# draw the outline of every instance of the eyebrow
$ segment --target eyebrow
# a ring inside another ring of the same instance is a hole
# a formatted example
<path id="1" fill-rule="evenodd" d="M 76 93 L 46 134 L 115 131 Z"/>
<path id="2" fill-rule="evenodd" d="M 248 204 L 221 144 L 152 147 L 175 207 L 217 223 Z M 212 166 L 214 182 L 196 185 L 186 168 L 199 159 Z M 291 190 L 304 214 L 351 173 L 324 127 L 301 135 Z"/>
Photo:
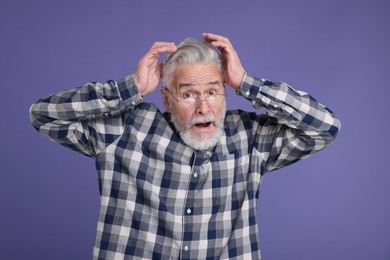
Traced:
<path id="1" fill-rule="evenodd" d="M 180 91 L 181 88 L 189 87 L 192 87 L 196 84 L 192 83 L 179 83 L 178 87 Z M 219 85 L 220 81 L 219 83 L 219 80 L 215 80 L 217 81 L 213 81 L 206 84 L 208 85 Z"/>

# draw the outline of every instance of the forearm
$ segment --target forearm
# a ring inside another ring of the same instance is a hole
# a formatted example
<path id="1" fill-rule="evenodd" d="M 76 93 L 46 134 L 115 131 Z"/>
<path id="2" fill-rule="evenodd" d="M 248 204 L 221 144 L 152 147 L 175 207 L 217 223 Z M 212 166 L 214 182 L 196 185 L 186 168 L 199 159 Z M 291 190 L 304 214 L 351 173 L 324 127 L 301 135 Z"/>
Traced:
<path id="1" fill-rule="evenodd" d="M 30 107 L 30 116 L 32 124 L 39 132 L 55 142 L 88 155 L 92 156 L 105 147 L 106 143 L 104 136 L 119 136 L 123 128 L 124 119 L 122 114 L 126 111 L 130 110 L 142 99 L 134 82 L 133 76 L 129 76 L 117 81 L 109 81 L 105 84 L 95 83 L 88 83 L 81 87 L 54 94 L 39 100 Z"/>
<path id="2" fill-rule="evenodd" d="M 267 172 L 286 166 L 321 150 L 333 142 L 340 128 L 340 122 L 333 112 L 318 102 L 308 94 L 294 89 L 285 83 L 275 83 L 268 81 L 257 79 L 248 74 L 244 79 L 237 93 L 250 101 L 255 108 L 265 110 L 267 114 L 267 121 L 255 122 L 253 130 L 254 139 L 254 147 L 264 155 L 264 166 Z"/>
<path id="3" fill-rule="evenodd" d="M 48 96 L 39 100 L 31 106 L 30 111 L 31 118 L 33 125 L 39 126 L 39 122 L 34 122 L 41 117 L 48 117 L 52 119 L 56 119 L 73 122 L 77 121 L 90 120 L 101 118 L 118 114 L 134 106 L 141 98 L 134 82 L 132 75 L 117 81 L 109 81 L 105 84 L 97 83 L 88 83 L 78 88 L 72 89 Z"/>
<path id="4" fill-rule="evenodd" d="M 340 128 L 340 121 L 332 111 L 317 101 L 307 93 L 293 89 L 292 87 L 285 83 L 276 83 L 265 80 L 258 79 L 250 75 L 246 75 L 237 93 L 251 101 L 252 105 L 258 109 L 264 109 L 270 117 L 274 118 L 278 124 L 282 124 L 298 131 L 304 131 L 306 136 L 316 138 L 317 135 L 327 143 L 331 143 L 336 136 Z"/>

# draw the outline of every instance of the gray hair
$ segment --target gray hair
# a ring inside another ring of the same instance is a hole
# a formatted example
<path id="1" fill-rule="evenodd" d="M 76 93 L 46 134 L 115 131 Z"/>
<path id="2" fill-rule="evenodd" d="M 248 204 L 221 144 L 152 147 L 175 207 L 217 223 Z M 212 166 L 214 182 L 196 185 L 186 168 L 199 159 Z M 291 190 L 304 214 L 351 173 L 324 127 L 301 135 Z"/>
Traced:
<path id="1" fill-rule="evenodd" d="M 163 63 L 162 80 L 165 87 L 170 88 L 175 71 L 180 64 L 207 64 L 214 63 L 221 72 L 221 76 L 223 77 L 223 73 L 222 75 L 224 64 L 223 59 L 221 55 L 210 43 L 192 38 L 187 38 L 179 44 L 176 52 L 169 54 Z"/>

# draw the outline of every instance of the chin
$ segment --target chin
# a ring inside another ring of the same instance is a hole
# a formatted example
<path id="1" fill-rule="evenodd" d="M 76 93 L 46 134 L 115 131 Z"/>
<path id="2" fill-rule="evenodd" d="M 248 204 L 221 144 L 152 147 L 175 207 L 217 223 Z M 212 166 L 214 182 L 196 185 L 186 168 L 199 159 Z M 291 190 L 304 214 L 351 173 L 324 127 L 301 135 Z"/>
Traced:
<path id="1" fill-rule="evenodd" d="M 219 143 L 223 135 L 223 131 L 222 127 L 219 127 L 215 133 L 210 137 L 209 138 L 209 133 L 203 133 L 199 135 L 198 134 L 199 138 L 198 137 L 194 137 L 190 131 L 185 131 L 180 133 L 181 138 L 184 143 L 189 146 L 196 150 L 208 150 L 214 147 L 215 147 L 215 145 Z"/>

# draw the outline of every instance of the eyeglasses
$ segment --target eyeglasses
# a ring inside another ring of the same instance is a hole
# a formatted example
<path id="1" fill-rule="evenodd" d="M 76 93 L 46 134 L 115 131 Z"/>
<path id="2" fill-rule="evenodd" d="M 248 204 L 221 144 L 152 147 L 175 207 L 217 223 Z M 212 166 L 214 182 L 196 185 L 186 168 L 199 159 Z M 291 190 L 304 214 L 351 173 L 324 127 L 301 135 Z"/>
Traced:
<path id="1" fill-rule="evenodd" d="M 169 93 L 177 102 L 183 105 L 190 107 L 196 106 L 198 104 L 203 101 L 207 101 L 210 105 L 221 104 L 225 99 L 227 95 L 225 87 L 224 89 L 224 93 L 219 93 L 215 90 L 211 90 L 207 91 L 204 95 L 205 99 L 201 99 L 201 97 L 200 93 L 190 91 L 186 92 L 183 94 L 183 98 L 179 100 L 177 97 L 175 97 L 169 89 L 165 87 L 161 87 L 163 89 Z"/>

